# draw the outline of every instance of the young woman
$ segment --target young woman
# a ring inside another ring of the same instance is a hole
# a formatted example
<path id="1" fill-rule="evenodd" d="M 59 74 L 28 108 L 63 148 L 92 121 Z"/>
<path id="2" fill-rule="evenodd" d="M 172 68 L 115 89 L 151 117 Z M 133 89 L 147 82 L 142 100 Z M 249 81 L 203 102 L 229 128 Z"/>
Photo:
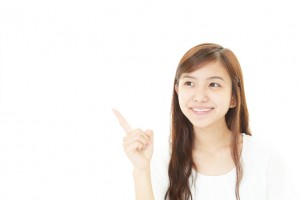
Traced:
<path id="1" fill-rule="evenodd" d="M 194 47 L 187 52 L 180 61 L 176 73 L 174 83 L 171 116 L 172 121 L 170 143 L 170 155 L 167 176 L 159 181 L 155 180 L 152 188 L 152 182 L 150 168 L 150 163 L 153 151 L 153 134 L 151 130 L 132 129 L 118 111 L 113 110 L 127 134 L 124 138 L 124 150 L 134 166 L 133 174 L 135 183 L 136 199 L 141 200 L 165 199 L 174 200 L 237 200 L 265 200 L 286 199 L 284 195 L 285 186 L 282 164 L 276 153 L 264 144 L 252 139 L 249 127 L 249 120 L 244 88 L 244 83 L 241 69 L 238 60 L 232 51 L 217 44 L 205 43 Z"/>

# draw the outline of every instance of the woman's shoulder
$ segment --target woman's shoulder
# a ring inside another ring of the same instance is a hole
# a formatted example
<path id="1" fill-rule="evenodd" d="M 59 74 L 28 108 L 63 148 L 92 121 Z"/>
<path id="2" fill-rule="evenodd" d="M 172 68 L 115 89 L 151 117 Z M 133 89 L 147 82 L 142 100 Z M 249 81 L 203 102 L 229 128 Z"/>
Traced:
<path id="1" fill-rule="evenodd" d="M 164 145 L 162 146 L 157 146 L 157 147 L 154 152 L 153 155 L 151 162 L 151 172 L 152 186 L 154 193 L 155 199 L 164 199 L 164 196 L 168 188 L 169 182 L 168 172 L 168 168 L 170 157 L 169 149 Z"/>
<path id="2" fill-rule="evenodd" d="M 296 199 L 291 196 L 297 195 L 293 187 L 293 180 L 290 173 L 288 171 L 288 167 L 283 153 L 280 148 L 280 146 L 267 139 L 260 138 L 243 134 L 243 148 L 245 148 L 245 152 L 242 153 L 242 155 L 244 166 L 244 171 L 245 179 L 252 180 L 252 177 L 260 177 L 260 181 L 264 178 L 266 179 L 268 195 L 271 199 Z M 290 197 L 292 198 L 286 198 Z"/>
<path id="3" fill-rule="evenodd" d="M 253 155 L 257 157 L 264 156 L 270 156 L 273 154 L 279 154 L 279 152 L 276 146 L 267 140 L 256 136 L 246 135 L 248 134 L 242 134 L 243 138 L 243 148 L 242 152 L 248 156 Z"/>
<path id="4" fill-rule="evenodd" d="M 250 168 L 259 170 L 268 171 L 272 170 L 275 166 L 280 167 L 282 166 L 284 162 L 282 153 L 279 150 L 277 146 L 265 139 L 254 136 L 243 134 L 243 140 L 242 159 L 245 166 L 244 167 L 246 168 Z"/>

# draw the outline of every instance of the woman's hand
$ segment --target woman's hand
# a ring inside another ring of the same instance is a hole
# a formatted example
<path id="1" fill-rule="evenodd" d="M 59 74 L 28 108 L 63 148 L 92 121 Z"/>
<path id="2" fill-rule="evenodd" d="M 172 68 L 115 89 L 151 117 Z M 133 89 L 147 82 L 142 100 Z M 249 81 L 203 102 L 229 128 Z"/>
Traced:
<path id="1" fill-rule="evenodd" d="M 146 169 L 150 167 L 150 163 L 153 152 L 153 131 L 149 130 L 144 131 L 140 129 L 132 129 L 125 119 L 120 113 L 119 111 L 115 110 L 113 110 L 113 111 L 117 118 L 120 124 L 126 133 L 126 135 L 123 140 L 123 142 L 124 150 L 130 160 L 136 169 L 140 169 L 141 170 Z"/>

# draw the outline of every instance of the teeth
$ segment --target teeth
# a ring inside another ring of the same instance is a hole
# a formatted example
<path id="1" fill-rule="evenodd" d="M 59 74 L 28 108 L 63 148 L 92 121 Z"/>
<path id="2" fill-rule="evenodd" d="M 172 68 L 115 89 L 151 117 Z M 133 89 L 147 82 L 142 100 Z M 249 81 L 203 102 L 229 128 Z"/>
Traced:
<path id="1" fill-rule="evenodd" d="M 212 109 L 198 109 L 192 108 L 194 111 L 199 112 L 205 112 L 210 110 Z"/>

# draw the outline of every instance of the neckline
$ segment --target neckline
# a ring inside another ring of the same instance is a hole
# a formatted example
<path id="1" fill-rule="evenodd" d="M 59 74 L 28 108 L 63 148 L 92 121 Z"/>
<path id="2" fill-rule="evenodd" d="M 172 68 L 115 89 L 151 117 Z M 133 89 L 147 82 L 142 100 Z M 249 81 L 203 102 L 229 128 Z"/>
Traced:
<path id="1" fill-rule="evenodd" d="M 197 176 L 205 178 L 220 178 L 232 175 L 236 170 L 236 169 L 235 165 L 234 167 L 225 173 L 224 174 L 216 175 L 208 175 L 202 174 L 194 169 L 193 169 Z M 245 136 L 247 134 L 242 133 L 241 136 L 242 134 L 242 146 L 241 155 L 240 159 L 241 159 L 240 161 L 241 163 L 244 156 L 247 146 L 246 141 L 247 140 Z"/>

